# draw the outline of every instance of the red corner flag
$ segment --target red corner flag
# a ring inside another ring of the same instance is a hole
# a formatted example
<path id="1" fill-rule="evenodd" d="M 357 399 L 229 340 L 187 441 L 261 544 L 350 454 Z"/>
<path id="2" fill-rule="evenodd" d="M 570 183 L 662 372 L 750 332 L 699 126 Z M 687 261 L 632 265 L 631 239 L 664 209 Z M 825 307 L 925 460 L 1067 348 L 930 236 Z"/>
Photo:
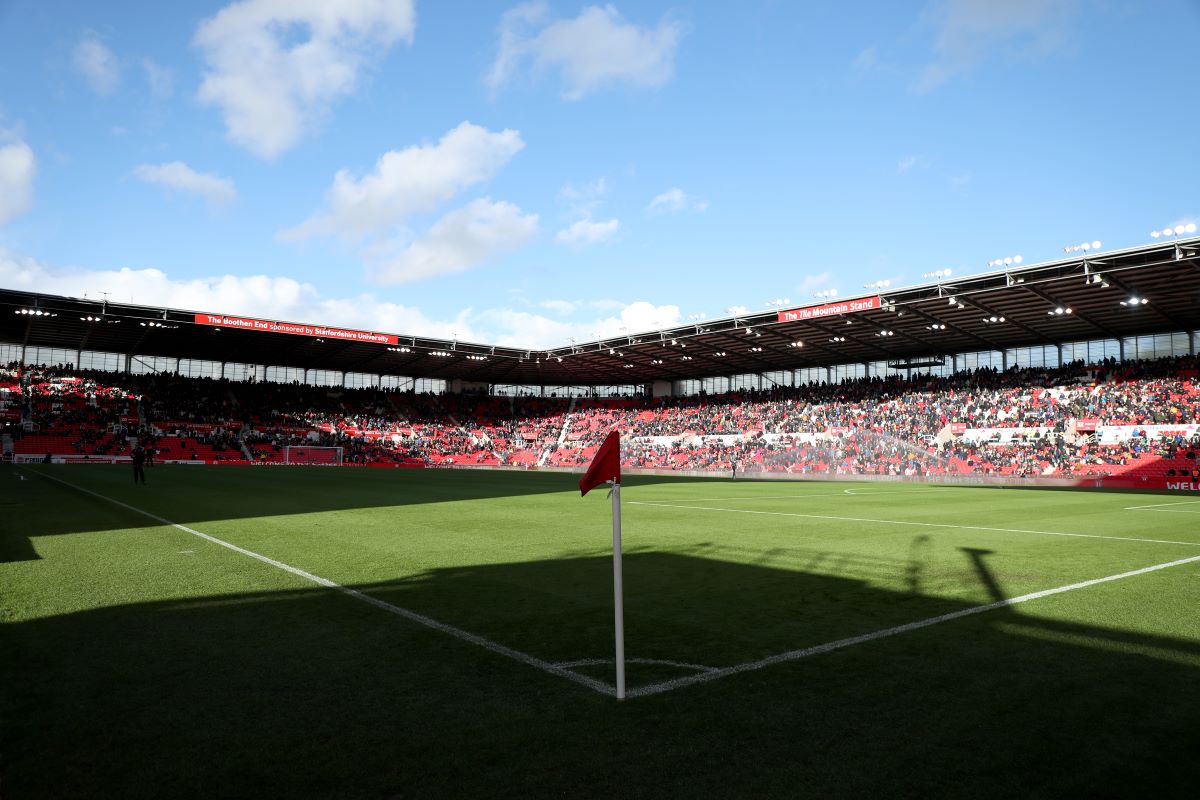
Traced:
<path id="1" fill-rule="evenodd" d="M 620 438 L 619 431 L 610 432 L 597 452 L 591 465 L 579 483 L 581 495 L 585 495 L 592 489 L 610 480 L 620 484 Z"/>
<path id="2" fill-rule="evenodd" d="M 612 502 L 614 593 L 615 651 L 616 682 L 615 693 L 618 700 L 625 699 L 625 666 L 624 643 L 620 493 L 620 433 L 615 430 L 609 433 L 598 450 L 591 465 L 579 483 L 581 495 L 585 495 L 592 489 L 610 480 L 614 482 L 611 498 Z"/>

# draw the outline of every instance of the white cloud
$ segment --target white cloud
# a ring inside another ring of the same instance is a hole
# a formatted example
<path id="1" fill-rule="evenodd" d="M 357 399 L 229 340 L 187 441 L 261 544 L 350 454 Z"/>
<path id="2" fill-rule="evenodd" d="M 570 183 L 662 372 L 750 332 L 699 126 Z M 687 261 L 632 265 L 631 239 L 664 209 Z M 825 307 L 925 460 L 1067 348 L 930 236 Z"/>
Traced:
<path id="1" fill-rule="evenodd" d="M 142 181 L 201 196 L 213 204 L 226 204 L 236 199 L 236 191 L 232 180 L 207 173 L 197 172 L 183 162 L 176 161 L 158 165 L 142 164 L 135 168 L 134 175 Z"/>
<path id="2" fill-rule="evenodd" d="M 579 217 L 590 217 L 603 201 L 603 198 L 607 191 L 607 181 L 602 177 L 594 181 L 580 186 L 568 183 L 559 191 L 559 199 L 570 207 L 572 214 Z"/>
<path id="3" fill-rule="evenodd" d="M 562 316 L 568 316 L 574 313 L 578 309 L 579 303 L 573 301 L 561 300 L 555 300 L 545 300 L 538 303 L 539 307 L 544 308 Z"/>
<path id="4" fill-rule="evenodd" d="M 588 245 L 596 244 L 611 238 L 616 234 L 619 228 L 619 220 L 614 218 L 603 222 L 598 222 L 588 219 L 582 219 L 559 231 L 555 238 L 559 243 L 566 244 Z"/>
<path id="5" fill-rule="evenodd" d="M 386 50 L 398 41 L 412 41 L 415 25 L 413 0 L 239 0 L 201 23 L 193 40 L 208 65 L 197 96 L 201 102 L 220 108 L 230 140 L 261 158 L 273 158 L 296 144 L 304 133 L 326 114 L 334 100 L 354 92 L 360 71 L 371 55 Z"/>
<path id="6" fill-rule="evenodd" d="M 647 207 L 646 212 L 652 214 L 665 214 L 689 211 L 700 213 L 707 209 L 708 203 L 691 196 L 678 187 L 673 187 L 654 197 Z"/>
<path id="7" fill-rule="evenodd" d="M 54 268 L 28 258 L 19 257 L 0 249 L 0 286 L 61 295 L 98 297 L 104 291 L 115 301 L 139 303 L 152 306 L 255 316 L 274 319 L 448 338 L 456 332 L 460 338 L 478 339 L 485 334 L 474 332 L 469 325 L 470 308 L 449 320 L 434 320 L 413 307 L 382 301 L 369 294 L 345 298 L 323 298 L 312 285 L 284 277 L 226 275 L 192 279 L 172 279 L 165 272 L 155 269 L 129 269 L 96 271 L 76 268 Z"/>
<path id="8" fill-rule="evenodd" d="M 537 231 L 538 214 L 523 214 L 516 205 L 503 201 L 495 202 L 488 198 L 479 198 L 460 209 L 447 213 L 424 234 L 386 264 L 373 270 L 372 278 L 384 283 L 403 283 L 467 270 L 499 254 L 516 249 L 528 242 Z"/>
<path id="9" fill-rule="evenodd" d="M 146 75 L 147 84 L 152 96 L 157 99 L 165 99 L 171 97 L 174 91 L 174 75 L 170 69 L 162 66 L 150 58 L 144 58 L 142 62 L 142 67 Z"/>
<path id="10" fill-rule="evenodd" d="M 948 179 L 952 188 L 959 190 L 965 189 L 970 184 L 973 179 L 972 173 L 968 172 L 964 172 L 952 175 Z"/>
<path id="11" fill-rule="evenodd" d="M 906 173 L 919 166 L 924 167 L 926 164 L 926 160 L 923 156 L 911 154 L 901 159 L 896 165 L 897 173 L 902 174 Z"/>
<path id="12" fill-rule="evenodd" d="M 621 309 L 619 317 L 605 319 L 600 322 L 601 336 L 610 336 L 625 332 L 620 329 L 625 328 L 630 334 L 657 330 L 678 325 L 681 321 L 680 307 L 673 305 L 663 305 L 659 306 L 643 301 L 636 301 L 625 306 Z"/>
<path id="13" fill-rule="evenodd" d="M 519 132 L 509 129 L 495 133 L 466 121 L 448 132 L 434 145 L 426 144 L 384 153 L 370 174 L 357 178 L 348 170 L 339 170 L 326 194 L 326 210 L 298 226 L 281 234 L 282 238 L 294 240 L 314 235 L 362 236 L 403 225 L 409 215 L 433 210 L 465 188 L 487 181 L 500 171 L 524 145 Z"/>
<path id="14" fill-rule="evenodd" d="M 120 82 L 120 65 L 111 50 L 92 34 L 87 34 L 76 46 L 74 52 L 74 65 L 94 92 L 102 96 L 111 95 L 117 88 Z"/>
<path id="15" fill-rule="evenodd" d="M 407 335 L 449 338 L 525 348 L 545 348 L 565 345 L 572 336 L 589 340 L 597 331 L 603 337 L 654 330 L 679 324 L 678 306 L 658 306 L 642 301 L 620 305 L 620 313 L 591 321 L 569 323 L 533 313 L 504 308 L 464 309 L 443 318 L 434 318 L 419 309 L 383 300 L 370 293 L 334 298 L 323 297 L 314 286 L 285 277 L 224 275 L 192 279 L 175 279 L 158 269 L 89 270 L 78 268 L 56 268 L 0 250 L 0 285 L 50 294 L 97 297 L 105 291 L 113 301 L 138 303 L 151 306 L 252 316 L 314 324 L 335 325 Z"/>
<path id="16" fill-rule="evenodd" d="M 11 219 L 28 211 L 32 207 L 33 182 L 36 172 L 36 160 L 32 149 L 23 141 L 18 140 L 8 144 L 0 144 L 0 227 Z M 0 130 L 0 142 L 10 134 Z"/>
<path id="17" fill-rule="evenodd" d="M 545 2 L 533 2 L 517 6 L 504 14 L 501 22 L 498 54 L 485 81 L 495 91 L 515 77 L 528 64 L 533 73 L 556 69 L 560 74 L 564 99 L 577 100 L 598 89 L 621 84 L 643 87 L 660 87 L 672 78 L 676 47 L 684 32 L 684 25 L 664 17 L 655 28 L 642 27 L 624 21 L 615 5 L 588 6 L 574 19 L 552 20 L 549 8 Z"/>
<path id="18" fill-rule="evenodd" d="M 879 61 L 877 48 L 873 45 L 861 50 L 853 61 L 852 66 L 853 71 L 857 74 L 862 74 L 870 71 L 878 65 Z"/>
<path id="19" fill-rule="evenodd" d="M 1016 57 L 1041 57 L 1060 48 L 1071 29 L 1070 23 L 1076 11 L 1077 0 L 941 0 L 926 16 L 936 29 L 935 58 L 920 74 L 912 87 L 919 92 L 931 91 L 962 74 L 968 73 L 979 64 L 1001 53 Z"/>
<path id="20" fill-rule="evenodd" d="M 799 293 L 804 296 L 823 289 L 830 287 L 833 277 L 832 273 L 828 271 L 824 271 L 818 274 L 805 276 L 798 288 Z"/>

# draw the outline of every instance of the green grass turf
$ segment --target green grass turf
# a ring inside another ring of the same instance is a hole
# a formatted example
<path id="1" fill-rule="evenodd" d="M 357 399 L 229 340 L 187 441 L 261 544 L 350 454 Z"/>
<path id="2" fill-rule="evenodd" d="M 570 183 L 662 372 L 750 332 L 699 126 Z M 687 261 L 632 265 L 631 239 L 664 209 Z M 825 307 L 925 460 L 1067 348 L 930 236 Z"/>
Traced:
<path id="1" fill-rule="evenodd" d="M 154 467 L 147 487 L 134 487 L 124 467 L 0 468 L 0 797 L 524 797 L 1131 796 L 1191 794 L 1200 775 L 1200 561 L 1130 577 L 624 703 L 409 621 L 49 479 L 56 477 L 548 661 L 612 658 L 610 508 L 601 491 L 579 499 L 574 476 L 540 473 Z M 1037 591 L 1200 555 L 1200 504 L 1133 512 L 1125 507 L 1187 500 L 1179 496 L 873 484 L 628 478 L 623 491 L 628 657 L 724 667 Z M 693 673 L 670 665 L 630 663 L 631 689 Z M 1021 533 L 1012 529 L 1168 540 L 1176 544 Z M 611 683 L 611 664 L 578 671 Z"/>

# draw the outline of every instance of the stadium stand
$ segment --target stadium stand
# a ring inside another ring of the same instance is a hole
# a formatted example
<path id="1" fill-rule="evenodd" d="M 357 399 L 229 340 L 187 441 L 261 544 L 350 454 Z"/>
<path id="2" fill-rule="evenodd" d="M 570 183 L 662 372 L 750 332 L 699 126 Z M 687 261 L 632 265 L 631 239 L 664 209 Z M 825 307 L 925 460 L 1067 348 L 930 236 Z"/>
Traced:
<path id="1" fill-rule="evenodd" d="M 1011 476 L 1196 476 L 1200 441 L 1200 360 L 1187 356 L 1145 361 L 1074 363 L 1058 368 L 961 371 L 948 377 L 876 378 L 693 397 L 572 399 L 402 392 L 249 381 L 240 382 L 159 374 L 136 375 L 10 364 L 0 372 L 0 397 L 6 434 L 17 456 L 66 455 L 72 460 L 126 456 L 135 438 L 156 450 L 160 459 L 214 463 L 282 462 L 287 446 L 343 447 L 346 464 L 421 467 L 458 466 L 575 467 L 589 462 L 604 435 L 615 427 L 625 434 L 623 457 L 626 468 L 792 473 L 802 475 L 894 475 L 977 474 Z"/>

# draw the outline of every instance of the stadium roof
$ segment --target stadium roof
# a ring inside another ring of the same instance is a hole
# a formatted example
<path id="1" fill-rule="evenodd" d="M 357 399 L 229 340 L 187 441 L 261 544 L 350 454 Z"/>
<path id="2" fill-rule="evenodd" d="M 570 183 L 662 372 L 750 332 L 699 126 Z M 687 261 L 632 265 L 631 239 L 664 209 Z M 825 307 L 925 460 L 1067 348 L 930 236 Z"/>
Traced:
<path id="1" fill-rule="evenodd" d="M 486 382 L 542 385 L 627 384 L 875 361 L 920 368 L 955 353 L 1200 329 L 1200 236 L 1113 252 L 1088 253 L 1051 262 L 850 297 L 797 308 L 761 312 L 542 350 L 524 349 L 406 335 L 351 331 L 328 327 L 271 322 L 267 329 L 254 330 L 250 319 L 0 288 L 0 341 L 35 346 Z"/>

